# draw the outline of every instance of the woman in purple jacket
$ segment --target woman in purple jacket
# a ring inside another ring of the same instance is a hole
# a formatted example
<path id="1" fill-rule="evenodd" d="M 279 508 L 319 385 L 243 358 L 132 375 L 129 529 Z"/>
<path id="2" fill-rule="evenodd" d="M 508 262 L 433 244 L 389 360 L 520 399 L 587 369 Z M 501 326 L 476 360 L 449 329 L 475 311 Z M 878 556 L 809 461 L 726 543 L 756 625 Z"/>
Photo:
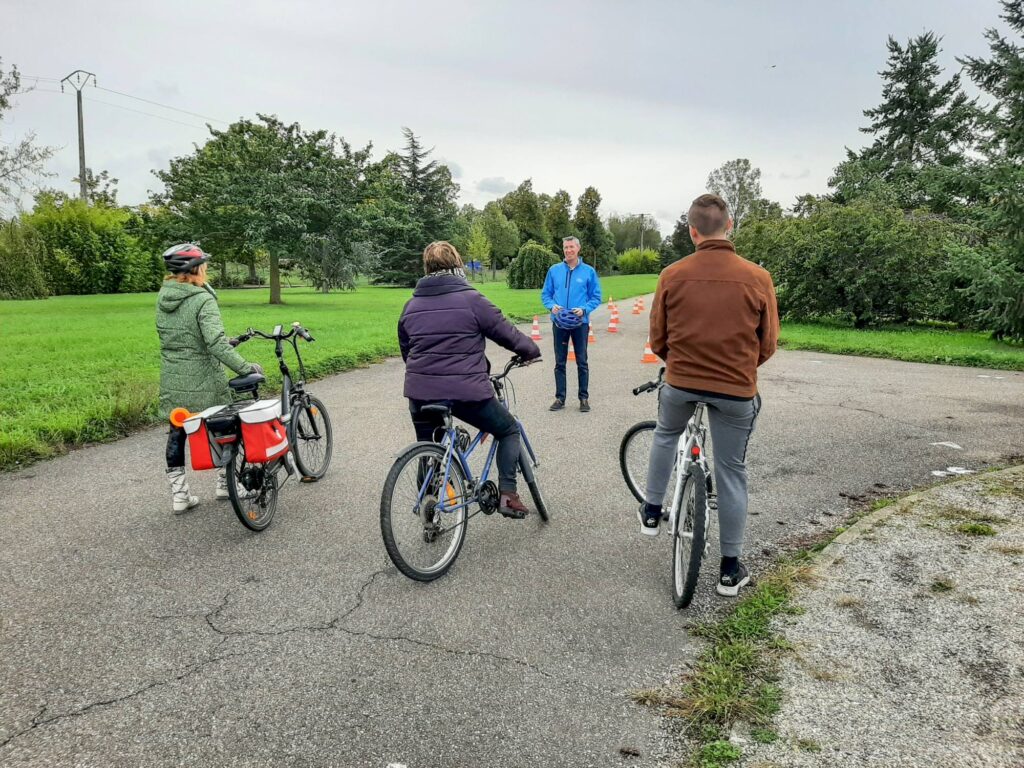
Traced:
<path id="1" fill-rule="evenodd" d="M 512 325 L 497 307 L 467 282 L 459 253 L 449 242 L 433 242 L 425 249 L 423 257 L 426 276 L 418 281 L 412 297 L 405 307 L 398 324 L 399 343 L 406 366 L 404 394 L 409 400 L 412 419 L 418 441 L 432 441 L 437 428 L 444 425 L 440 414 L 421 412 L 423 405 L 442 402 L 451 408 L 452 415 L 498 439 L 497 459 L 500 499 L 498 511 L 505 517 L 523 519 L 528 511 L 517 494 L 516 471 L 520 450 L 520 434 L 517 421 L 496 397 L 489 379 L 490 365 L 485 355 L 488 338 L 526 360 L 535 360 L 542 354 L 536 344 Z"/>

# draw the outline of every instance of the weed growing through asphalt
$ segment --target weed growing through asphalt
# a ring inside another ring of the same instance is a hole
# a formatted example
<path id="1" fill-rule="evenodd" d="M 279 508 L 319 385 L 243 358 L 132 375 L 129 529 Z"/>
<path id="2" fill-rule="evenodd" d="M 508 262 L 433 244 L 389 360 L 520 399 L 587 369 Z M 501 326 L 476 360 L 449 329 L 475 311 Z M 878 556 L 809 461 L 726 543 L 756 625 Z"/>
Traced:
<path id="1" fill-rule="evenodd" d="M 953 590 L 955 586 L 955 582 L 950 579 L 942 577 L 933 581 L 930 586 L 930 591 L 934 593 L 945 593 Z"/>
<path id="2" fill-rule="evenodd" d="M 992 546 L 992 550 L 998 553 L 1010 556 L 1015 556 L 1024 555 L 1024 546 L 1001 544 L 996 544 Z"/>
<path id="3" fill-rule="evenodd" d="M 716 740 L 703 745 L 695 755 L 691 763 L 695 768 L 718 768 L 735 762 L 741 758 L 741 752 L 739 748 L 725 740 Z"/>

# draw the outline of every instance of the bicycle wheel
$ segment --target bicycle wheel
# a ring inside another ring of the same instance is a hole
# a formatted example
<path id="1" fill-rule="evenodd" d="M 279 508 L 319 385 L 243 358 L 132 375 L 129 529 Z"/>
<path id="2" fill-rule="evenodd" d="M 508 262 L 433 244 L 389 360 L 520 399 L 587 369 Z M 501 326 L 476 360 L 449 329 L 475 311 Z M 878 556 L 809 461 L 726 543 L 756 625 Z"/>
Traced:
<path id="1" fill-rule="evenodd" d="M 415 443 L 399 455 L 388 474 L 381 497 L 380 516 L 381 531 L 387 553 L 397 568 L 410 579 L 426 582 L 439 578 L 451 567 L 459 553 L 465 538 L 467 522 L 467 506 L 452 512 L 443 512 L 436 507 L 443 492 L 446 506 L 466 503 L 467 484 L 458 461 L 453 461 L 449 470 L 447 488 L 441 489 L 445 471 L 445 449 L 435 443 Z"/>
<path id="2" fill-rule="evenodd" d="M 521 446 L 519 461 L 519 468 L 528 487 L 538 514 L 542 521 L 548 522 L 550 518 L 548 510 L 537 481 L 536 473 L 533 464 L 533 460 L 525 442 Z"/>
<path id="3" fill-rule="evenodd" d="M 675 524 L 672 532 L 673 552 L 672 580 L 674 602 L 677 608 L 685 608 L 690 604 L 697 584 L 699 572 L 704 553 L 707 530 L 707 489 L 705 471 L 697 464 L 692 464 L 684 483 L 679 508 L 673 517 Z"/>
<path id="4" fill-rule="evenodd" d="M 295 460 L 303 481 L 308 482 L 316 481 L 324 476 L 331 462 L 333 446 L 333 438 L 332 427 L 329 415 L 322 401 L 312 396 L 307 396 L 304 403 L 302 398 L 294 398 L 292 405 L 291 420 L 288 427 L 288 438 Z"/>
<path id="5" fill-rule="evenodd" d="M 262 464 L 246 463 L 241 436 L 239 436 L 234 453 L 226 468 L 229 499 L 240 522 L 252 531 L 259 532 L 265 530 L 271 523 L 277 508 L 279 487 L 278 476 L 281 465 L 279 461 Z"/>
<path id="6" fill-rule="evenodd" d="M 625 434 L 621 442 L 619 454 L 620 468 L 627 486 L 634 497 L 641 502 L 646 501 L 646 483 L 656 421 L 643 421 L 632 426 Z M 670 493 L 674 488 L 676 473 L 674 468 L 667 486 Z"/>

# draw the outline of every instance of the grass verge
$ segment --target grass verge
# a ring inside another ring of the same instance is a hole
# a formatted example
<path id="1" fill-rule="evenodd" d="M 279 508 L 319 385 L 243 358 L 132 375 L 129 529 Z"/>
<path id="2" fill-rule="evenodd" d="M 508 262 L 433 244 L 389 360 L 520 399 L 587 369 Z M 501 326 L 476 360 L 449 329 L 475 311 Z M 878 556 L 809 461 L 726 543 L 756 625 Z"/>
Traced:
<path id="1" fill-rule="evenodd" d="M 1 301 L 0 311 L 0 469 L 8 469 L 59 453 L 69 447 L 117 438 L 155 421 L 159 371 L 159 351 L 154 319 L 156 294 L 139 294 L 58 297 L 36 301 Z M 311 379 L 362 366 L 398 353 L 396 322 L 411 292 L 407 289 L 363 287 L 354 292 L 321 294 L 307 288 L 284 289 L 284 305 L 268 306 L 266 290 L 224 290 L 218 294 L 226 330 L 233 335 L 250 326 L 264 329 L 298 320 L 311 329 L 318 342 L 302 349 Z M 493 282 L 476 286 L 512 318 L 520 322 L 544 313 L 539 290 L 511 290 L 505 284 Z M 603 292 L 623 299 L 653 291 L 657 278 L 653 275 L 603 277 Z M 248 358 L 263 364 L 272 387 L 280 384 L 271 344 L 252 341 L 239 350 Z"/>
<path id="2" fill-rule="evenodd" d="M 1024 345 L 996 341 L 985 333 L 914 327 L 873 330 L 857 330 L 843 326 L 784 322 L 782 326 L 780 342 L 786 349 L 819 351 L 829 353 L 894 359 L 912 362 L 933 363 L 1018 371 L 1024 370 Z"/>
<path id="3" fill-rule="evenodd" d="M 805 551 L 775 567 L 722 621 L 699 626 L 693 632 L 709 642 L 691 670 L 678 685 L 632 693 L 633 701 L 657 709 L 663 716 L 683 719 L 686 736 L 694 744 L 690 764 L 696 768 L 719 768 L 740 759 L 741 751 L 727 740 L 732 727 L 740 721 L 750 724 L 757 740 L 769 741 L 778 737 L 769 726 L 780 705 L 781 692 L 776 683 L 779 657 L 791 647 L 771 626 L 777 616 L 800 612 L 793 600 L 797 585 L 808 578 L 812 553 Z"/>

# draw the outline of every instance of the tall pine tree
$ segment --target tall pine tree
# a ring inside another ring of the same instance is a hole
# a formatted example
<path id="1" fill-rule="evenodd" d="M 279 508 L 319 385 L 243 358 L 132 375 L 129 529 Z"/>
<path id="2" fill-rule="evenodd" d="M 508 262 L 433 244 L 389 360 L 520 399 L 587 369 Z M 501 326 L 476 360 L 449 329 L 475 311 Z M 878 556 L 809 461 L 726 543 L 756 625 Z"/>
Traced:
<path id="1" fill-rule="evenodd" d="M 380 243 L 388 249 L 381 254 L 374 280 L 375 283 L 412 286 L 422 274 L 422 250 L 432 241 L 449 239 L 457 213 L 456 201 L 458 189 L 447 166 L 428 159 L 432 149 L 425 149 L 419 138 L 409 128 L 402 128 L 406 143 L 403 151 L 387 159 L 401 181 L 400 204 L 395 210 L 406 210 L 412 219 L 390 229 L 402 235 L 390 244 Z"/>
<path id="2" fill-rule="evenodd" d="M 980 171 L 994 214 L 994 224 L 1000 247 L 996 260 L 981 278 L 977 298 L 983 319 L 998 337 L 1024 339 L 1024 3 L 1020 0 L 1003 0 L 1001 17 L 1015 34 L 1015 39 L 1006 39 L 998 30 L 990 29 L 985 33 L 990 45 L 990 58 L 970 57 L 961 60 L 974 83 L 992 98 L 993 102 L 983 115 L 986 135 L 981 147 L 988 161 Z"/>
<path id="3" fill-rule="evenodd" d="M 884 172 L 891 173 L 903 163 L 918 167 L 928 164 L 956 164 L 962 160 L 964 147 L 971 137 L 973 106 L 961 89 L 959 72 L 944 83 L 939 83 L 942 70 L 938 60 L 940 39 L 933 32 L 926 32 L 902 45 L 892 37 L 888 38 L 889 55 L 887 68 L 880 74 L 883 79 L 882 102 L 879 106 L 863 111 L 872 124 L 859 130 L 875 136 L 875 142 L 862 153 L 867 158 L 881 161 Z"/>
<path id="4" fill-rule="evenodd" d="M 579 198 L 573 223 L 581 245 L 580 254 L 584 261 L 599 270 L 610 271 L 615 259 L 614 240 L 602 221 L 598 210 L 602 199 L 597 189 L 591 186 L 586 188 Z"/>
<path id="5" fill-rule="evenodd" d="M 546 244 L 550 238 L 544 219 L 539 196 L 533 191 L 532 179 L 526 179 L 514 190 L 508 193 L 497 201 L 506 217 L 517 225 L 520 237 L 520 245 L 532 240 L 540 244 Z"/>
<path id="6" fill-rule="evenodd" d="M 690 237 L 687 211 L 683 211 L 676 223 L 674 229 L 670 236 L 666 237 L 662 243 L 660 250 L 661 266 L 663 268 L 687 256 L 695 251 L 695 247 Z"/>

